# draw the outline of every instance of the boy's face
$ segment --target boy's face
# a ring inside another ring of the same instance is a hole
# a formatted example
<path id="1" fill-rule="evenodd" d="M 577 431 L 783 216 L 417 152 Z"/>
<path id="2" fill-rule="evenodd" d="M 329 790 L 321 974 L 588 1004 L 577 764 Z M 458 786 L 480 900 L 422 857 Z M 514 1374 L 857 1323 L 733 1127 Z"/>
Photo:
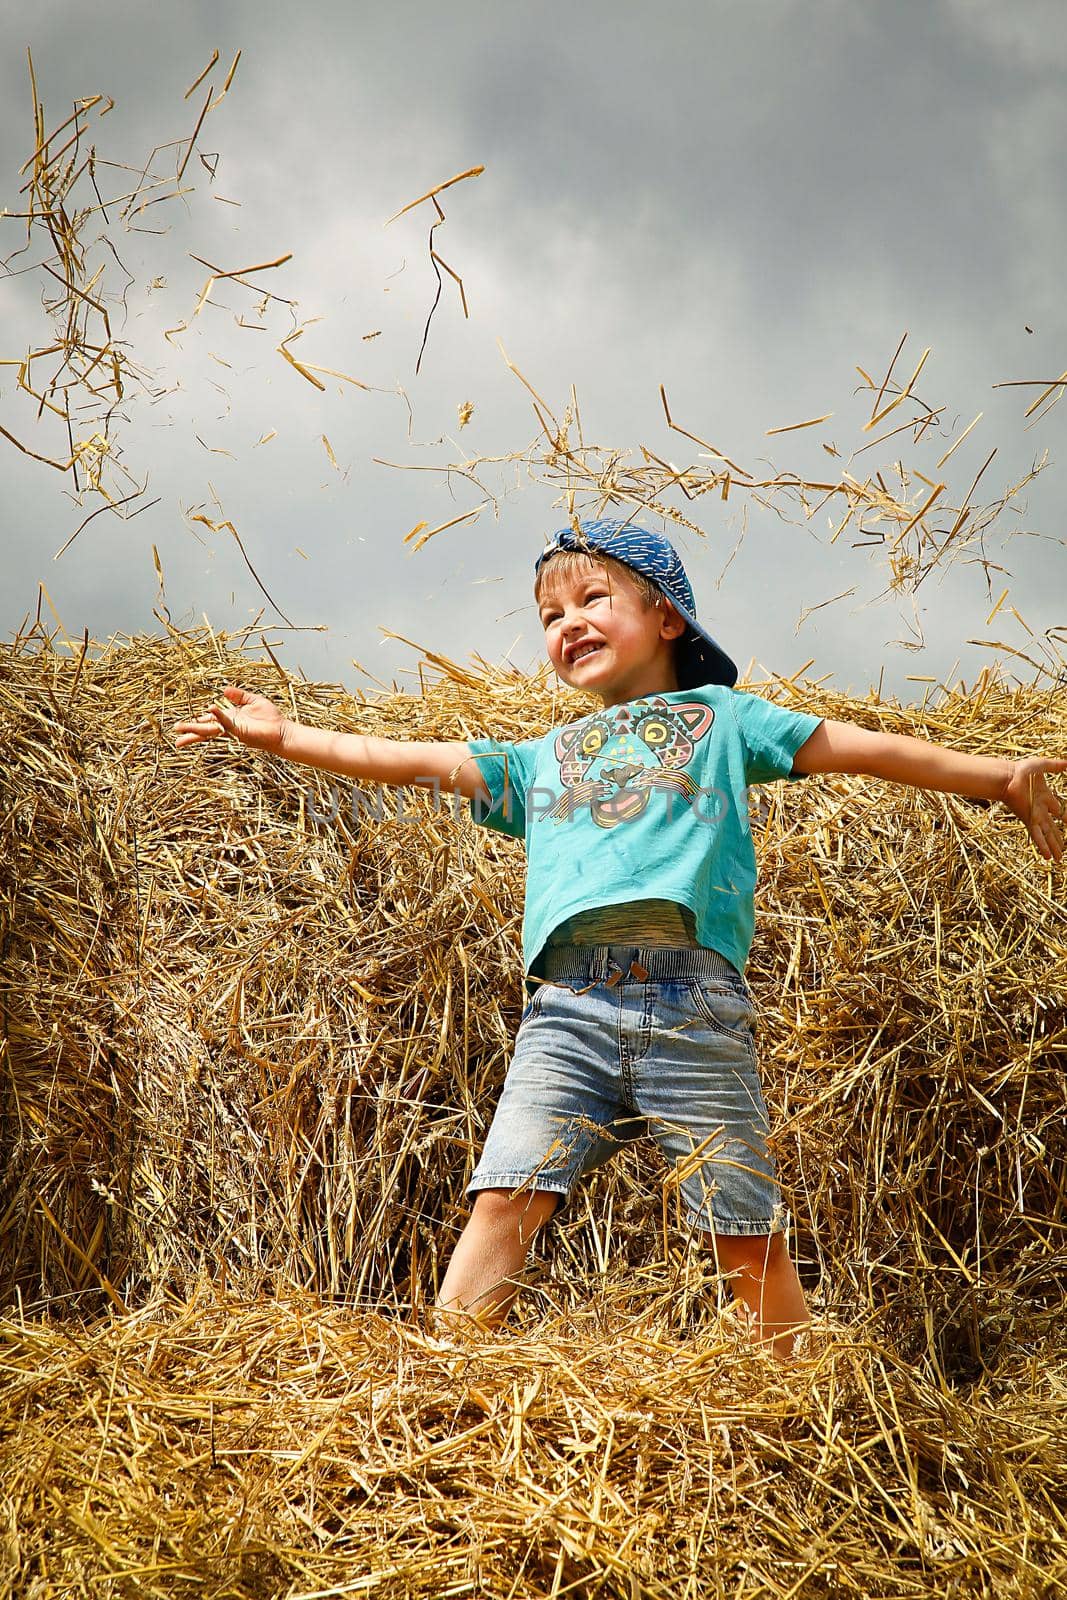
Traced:
<path id="1" fill-rule="evenodd" d="M 545 573 L 539 606 L 550 663 L 564 684 L 596 693 L 607 706 L 678 688 L 673 651 L 673 641 L 683 633 L 686 625 L 665 598 L 659 605 L 650 605 L 626 573 L 608 572 L 590 557 L 588 564 L 567 577 L 550 569 Z"/>

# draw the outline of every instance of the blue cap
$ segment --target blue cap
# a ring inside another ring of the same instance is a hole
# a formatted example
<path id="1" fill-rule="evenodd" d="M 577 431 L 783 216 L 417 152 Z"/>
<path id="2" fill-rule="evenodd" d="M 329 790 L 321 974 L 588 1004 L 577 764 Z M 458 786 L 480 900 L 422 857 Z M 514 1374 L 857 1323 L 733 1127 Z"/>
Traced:
<path id="1" fill-rule="evenodd" d="M 675 548 L 664 536 L 630 523 L 612 519 L 586 520 L 557 531 L 537 560 L 535 574 L 550 556 L 563 550 L 607 555 L 650 580 L 663 592 L 687 625 L 687 631 L 674 647 L 679 687 L 689 689 L 712 683 L 732 687 L 739 676 L 735 663 L 697 622 L 693 590 Z"/>

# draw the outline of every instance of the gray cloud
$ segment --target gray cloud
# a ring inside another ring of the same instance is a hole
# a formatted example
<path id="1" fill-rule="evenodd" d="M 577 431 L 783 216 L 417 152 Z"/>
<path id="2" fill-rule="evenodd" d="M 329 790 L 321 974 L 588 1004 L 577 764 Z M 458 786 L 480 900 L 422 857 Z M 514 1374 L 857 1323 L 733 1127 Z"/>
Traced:
<path id="1" fill-rule="evenodd" d="M 220 22 L 206 6 L 148 12 L 109 0 L 89 32 L 65 3 L 36 20 L 30 41 L 52 119 L 72 96 L 107 89 L 119 103 L 98 131 L 100 145 L 131 158 L 192 124 L 181 95 L 212 50 L 245 52 L 233 91 L 204 134 L 221 156 L 213 193 L 241 200 L 240 210 L 216 202 L 202 170 L 185 212 L 172 208 L 167 238 L 129 237 L 122 250 L 138 280 L 125 332 L 145 366 L 180 388 L 153 407 L 134 405 L 124 439 L 131 469 L 149 468 L 160 505 L 127 527 L 99 517 L 57 566 L 50 556 L 85 513 L 65 501 L 56 475 L 6 453 L 3 627 L 15 627 L 43 577 L 71 631 L 152 628 L 157 586 L 149 546 L 159 547 L 173 615 L 233 627 L 263 604 L 228 534 L 194 536 L 178 507 L 220 501 L 288 615 L 330 631 L 296 636 L 285 648 L 310 671 L 342 677 L 352 655 L 389 677 L 411 654 L 379 640 L 381 625 L 461 657 L 473 648 L 530 663 L 539 648 L 527 579 L 541 534 L 560 520 L 549 492 L 496 474 L 503 514 L 443 533 L 413 557 L 401 541 L 418 520 L 436 524 L 479 501 L 472 486 L 373 465 L 372 456 L 422 467 L 467 450 L 508 453 L 533 435 L 529 397 L 503 366 L 496 339 L 554 406 L 576 385 L 590 437 L 685 456 L 693 448 L 665 432 L 656 386 L 666 382 L 676 417 L 731 452 L 825 472 L 824 435 L 844 449 L 862 440 L 855 362 L 882 369 L 905 327 L 913 359 L 933 345 L 923 390 L 963 425 L 980 409 L 986 418 L 951 464 L 962 484 L 999 445 L 987 482 L 1007 483 L 1061 433 L 1061 411 L 1029 434 L 1020 420 L 1029 395 L 990 384 L 1061 371 L 1067 336 L 1060 284 L 1065 228 L 1061 75 L 1067 28 L 1061 9 L 1028 0 L 1007 14 L 980 3 L 677 5 L 667 8 L 461 5 L 309 6 L 298 20 L 235 3 Z M 702 608 L 737 656 L 791 672 L 811 653 L 844 684 L 942 671 L 959 655 L 970 675 L 985 658 L 962 642 L 983 632 L 986 588 L 974 567 L 919 592 L 930 647 L 916 656 L 884 645 L 904 632 L 898 607 L 852 612 L 885 581 L 860 552 L 828 544 L 825 520 L 798 529 L 753 505 L 746 540 L 721 589 L 714 582 L 737 536 L 738 507 L 701 504 L 708 544 L 682 536 Z M 285 367 L 273 348 L 288 326 L 275 316 L 266 335 L 235 328 L 251 299 L 227 290 L 172 347 L 162 331 L 189 315 L 205 275 L 188 250 L 233 265 L 287 250 L 295 261 L 269 281 L 311 319 L 299 353 L 386 389 L 407 388 L 415 423 L 396 393 L 317 392 Z M 422 212 L 383 229 L 384 219 L 430 184 L 479 161 L 487 173 L 447 195 L 440 251 L 465 277 L 473 317 L 464 323 L 450 282 L 432 328 L 423 376 L 412 370 L 432 292 Z M 1037 630 L 1061 622 L 1062 550 L 1028 540 L 1009 547 L 1013 601 Z M 30 131 L 23 65 L 12 49 L 0 64 L 0 141 L 8 206 Z M 31 336 L 33 282 L 0 280 L 10 355 Z M 1027 525 L 1058 534 L 1055 466 L 1031 491 Z M 817 434 L 767 441 L 764 429 L 833 409 L 835 420 Z M 794 629 L 801 609 L 855 584 L 859 593 Z M 27 416 L 1 373 L 0 421 Z M 477 409 L 460 435 L 456 407 L 469 398 Z M 332 469 L 320 438 L 325 432 L 347 477 Z M 168 286 L 147 296 L 142 285 L 159 273 Z"/>

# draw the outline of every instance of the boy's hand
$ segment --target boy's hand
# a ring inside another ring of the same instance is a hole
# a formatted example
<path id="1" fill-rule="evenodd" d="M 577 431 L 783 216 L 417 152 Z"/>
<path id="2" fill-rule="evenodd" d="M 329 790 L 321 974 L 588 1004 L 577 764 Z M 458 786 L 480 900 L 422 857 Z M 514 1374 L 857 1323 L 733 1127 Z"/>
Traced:
<path id="1" fill-rule="evenodd" d="M 226 734 L 253 748 L 281 754 L 287 721 L 277 706 L 264 696 L 227 684 L 222 691 L 229 705 L 214 704 L 196 720 L 176 724 L 173 729 L 176 747 L 181 748 Z"/>
<path id="2" fill-rule="evenodd" d="M 1066 808 L 1045 781 L 1045 773 L 1067 771 L 1067 759 L 1025 758 L 1013 762 L 1012 771 L 1001 796 L 1003 801 L 1025 825 L 1034 844 L 1043 857 L 1059 862 L 1064 857 L 1063 820 Z"/>

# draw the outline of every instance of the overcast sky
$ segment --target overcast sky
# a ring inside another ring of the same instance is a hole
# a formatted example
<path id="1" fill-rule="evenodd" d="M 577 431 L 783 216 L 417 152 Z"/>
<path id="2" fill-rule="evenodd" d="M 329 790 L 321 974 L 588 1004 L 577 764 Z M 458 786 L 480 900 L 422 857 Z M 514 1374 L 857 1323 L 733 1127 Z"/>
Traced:
<path id="1" fill-rule="evenodd" d="M 855 395 L 857 363 L 881 377 L 904 331 L 903 377 L 931 346 L 919 391 L 943 412 L 941 434 L 913 450 L 907 434 L 851 464 L 858 476 L 903 456 L 926 474 L 976 412 L 985 415 L 944 471 L 958 491 L 997 446 L 981 497 L 994 499 L 1047 450 L 1051 464 L 1001 525 L 1027 535 L 986 549 L 1005 577 L 964 562 L 930 578 L 916 596 L 926 647 L 917 651 L 911 602 L 874 601 L 887 579 L 875 553 L 828 543 L 828 512 L 800 526 L 750 503 L 744 543 L 722 582 L 716 582 L 738 538 L 744 496 L 700 499 L 691 510 L 705 536 L 679 535 L 701 615 L 736 659 L 790 674 L 810 658 L 843 690 L 883 681 L 907 699 L 922 692 L 907 676 L 975 675 L 993 654 L 965 643 L 978 636 L 1029 648 L 1011 604 L 1037 634 L 1066 624 L 1061 460 L 1067 405 L 1028 428 L 1022 415 L 1037 391 L 991 387 L 1000 380 L 1057 377 L 1067 365 L 1063 264 L 1067 254 L 1067 11 L 1058 0 L 681 0 L 652 4 L 333 3 L 152 6 L 101 0 L 91 15 L 66 0 L 42 0 L 30 20 L 6 21 L 0 67 L 0 203 L 15 211 L 33 135 L 24 46 L 31 46 L 49 128 L 79 95 L 111 94 L 116 109 L 91 127 L 99 158 L 142 165 L 153 146 L 191 133 L 204 90 L 182 97 L 217 46 L 216 87 L 238 48 L 243 57 L 228 97 L 207 120 L 196 149 L 217 158 L 214 180 L 194 157 L 184 198 L 141 214 L 159 234 L 125 232 L 114 211 L 108 236 L 134 280 L 111 320 L 156 397 L 132 392 L 115 429 L 126 464 L 159 503 L 132 521 L 98 516 L 57 562 L 52 556 L 99 501 L 72 502 L 69 480 L 0 443 L 3 494 L 1 631 L 10 636 L 45 584 L 70 634 L 159 631 L 155 545 L 173 620 L 234 630 L 258 614 L 277 624 L 229 535 L 190 521 L 190 511 L 232 521 L 262 582 L 292 622 L 324 632 L 269 631 L 290 667 L 360 685 L 353 658 L 389 681 L 414 661 L 381 627 L 461 659 L 473 651 L 527 668 L 541 655 L 529 575 L 544 535 L 563 522 L 552 488 L 506 466 L 481 474 L 498 503 L 413 552 L 403 537 L 483 503 L 473 483 L 411 468 L 521 451 L 537 432 L 528 394 L 506 367 L 499 346 L 560 414 L 574 384 L 587 437 L 619 451 L 649 448 L 681 465 L 698 451 L 666 430 L 657 387 L 665 384 L 676 419 L 738 460 L 825 475 L 846 465 L 872 401 Z M 308 325 L 292 353 L 374 386 L 313 388 L 276 353 L 293 320 L 233 284 L 221 285 L 183 334 L 207 275 L 191 252 L 230 270 L 292 251 L 292 262 L 260 277 Z M 426 249 L 429 207 L 383 224 L 431 186 L 477 164 L 486 172 L 446 193 L 438 249 L 465 281 L 470 320 L 447 278 L 419 376 L 414 366 L 435 287 Z M 0 279 L 1 358 L 50 342 L 38 271 Z M 64 444 L 0 367 L 0 423 L 45 455 Z M 830 412 L 820 429 L 767 439 L 766 430 Z M 98 247 L 108 270 L 97 291 L 121 295 L 127 279 Z M 23 223 L 0 222 L 0 255 L 19 248 Z M 803 610 L 853 587 L 855 595 L 797 623 Z M 121 190 L 122 174 L 97 166 L 104 198 Z M 1005 586 L 1011 597 L 989 628 L 985 618 Z M 11 269 L 41 261 L 40 243 Z"/>

